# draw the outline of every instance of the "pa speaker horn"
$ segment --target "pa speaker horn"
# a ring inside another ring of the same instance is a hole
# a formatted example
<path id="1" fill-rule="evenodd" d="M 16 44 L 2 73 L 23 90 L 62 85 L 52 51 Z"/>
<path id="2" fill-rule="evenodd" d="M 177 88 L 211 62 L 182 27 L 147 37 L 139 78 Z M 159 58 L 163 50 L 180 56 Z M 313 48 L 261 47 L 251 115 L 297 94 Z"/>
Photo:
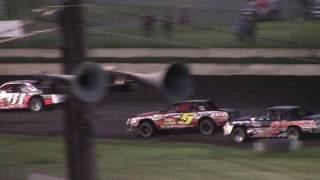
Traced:
<path id="1" fill-rule="evenodd" d="M 108 81 L 107 80 L 108 76 L 105 71 L 101 68 L 101 66 L 95 63 L 91 62 L 84 62 L 76 67 L 71 75 L 49 74 L 45 75 L 45 77 L 50 80 L 47 81 L 49 81 L 53 79 L 60 79 L 68 81 L 69 85 L 71 89 L 71 93 L 77 98 L 82 101 L 88 103 L 94 103 L 102 99 L 105 94 L 107 90 L 106 86 Z"/>
<path id="2" fill-rule="evenodd" d="M 123 74 L 125 74 L 134 79 L 141 82 L 152 86 L 156 88 L 166 96 L 170 101 L 175 102 L 181 101 L 185 99 L 191 95 L 192 93 L 193 88 L 191 75 L 189 70 L 187 66 L 179 63 L 176 63 L 169 66 L 163 71 L 150 74 L 137 73 L 122 71 L 114 71 Z"/>

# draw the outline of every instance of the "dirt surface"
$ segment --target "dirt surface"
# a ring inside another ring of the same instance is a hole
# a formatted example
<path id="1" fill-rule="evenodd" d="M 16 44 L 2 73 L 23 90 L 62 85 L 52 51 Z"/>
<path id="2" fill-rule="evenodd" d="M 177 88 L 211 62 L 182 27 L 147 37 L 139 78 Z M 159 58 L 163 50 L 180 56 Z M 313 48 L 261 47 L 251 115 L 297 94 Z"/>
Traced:
<path id="1" fill-rule="evenodd" d="M 198 99 L 209 98 L 213 100 L 221 107 L 227 107 L 239 109 L 243 115 L 258 112 L 260 109 L 275 105 L 301 105 L 316 112 L 320 112 L 320 86 L 318 85 L 320 81 L 320 77 L 275 76 L 195 76 L 194 79 L 195 90 L 192 99 Z M 138 113 L 163 109 L 170 104 L 157 92 L 146 86 L 139 86 L 137 90 L 133 91 L 112 91 L 99 104 L 92 106 L 88 110 L 88 117 L 92 120 L 94 136 L 108 138 L 144 139 L 139 138 L 136 133 L 126 131 L 125 123 L 127 118 Z M 33 113 L 26 110 L 12 111 L 1 111 L 0 122 L 0 133 L 24 134 L 47 135 L 60 135 L 63 131 L 63 115 L 62 106 L 57 106 L 47 109 L 40 113 Z M 239 145 L 232 142 L 229 137 L 222 136 L 222 131 L 212 136 L 205 136 L 200 134 L 194 130 L 180 130 L 178 131 L 168 131 L 162 132 L 154 138 L 165 141 L 183 141 L 199 143 L 207 143 L 242 148 L 250 148 L 252 143 L 247 143 Z M 320 138 L 308 138 L 303 142 L 307 146 L 320 146 Z M 1 76 L 0 82 L 16 79 L 32 79 L 32 77 L 12 76 Z"/>

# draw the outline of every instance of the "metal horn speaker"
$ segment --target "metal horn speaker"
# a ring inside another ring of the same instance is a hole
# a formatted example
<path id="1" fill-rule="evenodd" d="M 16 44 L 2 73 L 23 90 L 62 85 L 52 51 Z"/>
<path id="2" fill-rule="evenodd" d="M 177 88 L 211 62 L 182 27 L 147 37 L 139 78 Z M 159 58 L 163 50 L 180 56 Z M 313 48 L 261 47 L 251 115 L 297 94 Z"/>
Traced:
<path id="1" fill-rule="evenodd" d="M 156 88 L 166 96 L 170 101 L 175 102 L 181 101 L 185 99 L 191 95 L 193 89 L 192 80 L 189 69 L 186 65 L 178 63 L 175 63 L 166 68 L 165 71 L 158 72 L 150 74 L 137 73 L 129 72 L 121 72 L 117 71 L 117 72 L 125 74 L 141 82 L 152 86 Z"/>
<path id="2" fill-rule="evenodd" d="M 71 93 L 77 98 L 82 101 L 88 103 L 94 103 L 98 101 L 103 98 L 107 90 L 106 86 L 108 75 L 107 77 L 106 73 L 101 66 L 95 63 L 91 62 L 84 62 L 76 67 L 71 75 L 49 74 L 45 75 L 49 80 L 54 79 L 58 79 L 67 80 L 70 84 L 71 89 Z"/>

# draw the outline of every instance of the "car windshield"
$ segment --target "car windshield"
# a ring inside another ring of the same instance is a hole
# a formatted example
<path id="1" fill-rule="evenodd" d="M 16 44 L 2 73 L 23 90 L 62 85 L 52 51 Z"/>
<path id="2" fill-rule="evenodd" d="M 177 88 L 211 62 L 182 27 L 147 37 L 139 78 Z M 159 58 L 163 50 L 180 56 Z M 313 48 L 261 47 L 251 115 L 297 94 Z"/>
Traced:
<path id="1" fill-rule="evenodd" d="M 262 118 L 267 117 L 270 115 L 270 111 L 268 110 L 264 110 L 262 111 L 256 115 L 258 118 Z"/>
<path id="2" fill-rule="evenodd" d="M 20 89 L 21 84 L 8 84 L 4 86 L 0 89 L 1 90 L 11 93 L 14 92 L 18 92 Z"/>
<path id="3" fill-rule="evenodd" d="M 302 108 L 299 108 L 295 110 L 295 111 L 297 115 L 297 116 L 301 117 L 313 115 L 314 113 L 306 109 Z"/>
<path id="4" fill-rule="evenodd" d="M 0 90 L 5 91 L 9 88 L 10 88 L 10 85 L 8 84 L 7 85 L 3 85 L 1 88 L 0 86 Z"/>

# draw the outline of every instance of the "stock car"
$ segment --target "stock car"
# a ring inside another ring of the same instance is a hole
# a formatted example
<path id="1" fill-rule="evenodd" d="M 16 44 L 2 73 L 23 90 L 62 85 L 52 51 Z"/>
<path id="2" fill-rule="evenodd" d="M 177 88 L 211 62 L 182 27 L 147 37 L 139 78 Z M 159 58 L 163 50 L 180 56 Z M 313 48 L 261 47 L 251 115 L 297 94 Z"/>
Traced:
<path id="1" fill-rule="evenodd" d="M 120 90 L 124 91 L 135 90 L 138 86 L 138 85 L 134 80 L 130 78 L 126 75 L 115 72 L 111 73 L 109 78 L 110 82 L 109 89 L 113 91 L 117 91 Z"/>
<path id="2" fill-rule="evenodd" d="M 133 117 L 129 118 L 126 123 L 127 127 L 129 131 L 136 130 L 139 132 L 140 136 L 147 138 L 153 136 L 157 130 L 170 129 L 197 128 L 202 134 L 209 135 L 214 133 L 218 127 L 222 127 L 226 122 L 228 120 L 239 116 L 239 112 L 235 110 L 229 109 L 220 109 L 216 106 L 214 102 L 210 100 L 190 100 L 174 104 L 165 109 L 165 110 L 153 112 L 143 113 Z"/>
<path id="3" fill-rule="evenodd" d="M 275 106 L 262 110 L 257 116 L 247 117 L 242 117 L 234 119 L 228 121 L 223 128 L 225 135 L 231 135 L 232 140 L 238 143 L 244 142 L 250 138 L 267 138 L 286 137 L 290 140 L 297 140 L 301 139 L 304 134 L 320 133 L 320 114 L 316 114 L 302 107 L 296 106 Z"/>
<path id="4" fill-rule="evenodd" d="M 44 94 L 42 90 L 38 87 L 38 81 L 32 80 L 21 80 L 17 81 L 12 81 L 4 83 L 0 87 L 0 109 L 28 109 L 33 112 L 39 112 L 46 106 L 47 106 L 64 102 L 64 95 L 58 94 Z"/>

